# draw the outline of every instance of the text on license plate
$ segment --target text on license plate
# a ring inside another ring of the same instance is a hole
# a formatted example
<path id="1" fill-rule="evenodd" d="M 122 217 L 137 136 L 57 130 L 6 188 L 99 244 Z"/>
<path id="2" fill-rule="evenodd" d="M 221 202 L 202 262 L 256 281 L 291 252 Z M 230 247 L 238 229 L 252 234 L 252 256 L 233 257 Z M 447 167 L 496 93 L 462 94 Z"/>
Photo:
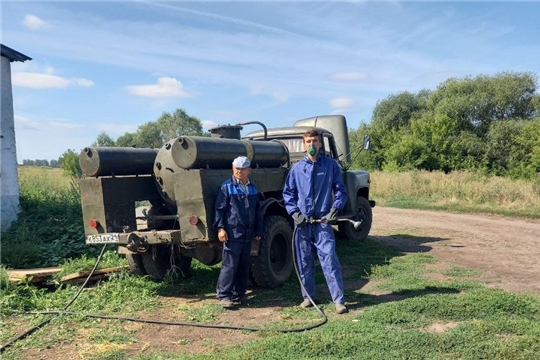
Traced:
<path id="1" fill-rule="evenodd" d="M 86 238 L 86 243 L 89 244 L 99 244 L 110 243 L 112 244 L 119 243 L 119 234 L 117 233 L 109 233 L 105 234 L 101 234 L 89 235 Z"/>

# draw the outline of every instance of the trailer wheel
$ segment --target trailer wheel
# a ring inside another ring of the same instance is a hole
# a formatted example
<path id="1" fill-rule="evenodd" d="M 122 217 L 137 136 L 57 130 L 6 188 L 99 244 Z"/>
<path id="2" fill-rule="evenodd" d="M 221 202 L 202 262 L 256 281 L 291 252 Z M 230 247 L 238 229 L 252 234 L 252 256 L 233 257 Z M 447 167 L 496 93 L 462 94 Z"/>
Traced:
<path id="1" fill-rule="evenodd" d="M 180 255 L 171 256 L 171 248 L 168 246 L 158 246 L 154 245 L 149 247 L 147 251 L 142 254 L 142 258 L 146 272 L 149 275 L 154 279 L 161 282 L 165 277 L 168 271 L 171 271 L 184 277 L 188 275 L 192 260 L 191 257 Z"/>
<path id="2" fill-rule="evenodd" d="M 348 222 L 341 222 L 338 224 L 338 228 L 340 236 L 347 239 L 358 241 L 362 241 L 366 239 L 370 231 L 372 223 L 372 210 L 368 200 L 363 197 L 358 197 L 357 202 L 357 210 L 356 217 L 352 220 L 358 221 L 362 221 L 362 224 L 360 230 L 355 230 L 353 225 Z"/>
<path id="3" fill-rule="evenodd" d="M 258 286 L 266 288 L 275 288 L 283 284 L 289 279 L 293 266 L 293 257 L 291 245 L 293 231 L 288 221 L 283 216 L 269 216 L 265 218 L 264 231 L 264 235 L 259 248 L 258 256 L 252 257 L 251 266 L 251 274 L 253 279 Z"/>
<path id="4" fill-rule="evenodd" d="M 126 254 L 126 257 L 129 269 L 132 274 L 143 276 L 147 274 L 147 273 L 144 267 L 143 258 L 142 260 L 142 255 L 138 254 Z"/>

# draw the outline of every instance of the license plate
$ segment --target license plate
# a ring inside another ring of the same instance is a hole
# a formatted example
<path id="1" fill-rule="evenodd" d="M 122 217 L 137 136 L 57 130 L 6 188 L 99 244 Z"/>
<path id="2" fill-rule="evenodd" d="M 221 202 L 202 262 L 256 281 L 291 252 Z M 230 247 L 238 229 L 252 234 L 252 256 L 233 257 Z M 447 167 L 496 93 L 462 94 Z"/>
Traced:
<path id="1" fill-rule="evenodd" d="M 89 244 L 104 244 L 106 243 L 115 244 L 119 243 L 119 234 L 117 233 L 105 233 L 107 234 L 102 234 L 88 235 L 86 238 L 86 243 Z"/>

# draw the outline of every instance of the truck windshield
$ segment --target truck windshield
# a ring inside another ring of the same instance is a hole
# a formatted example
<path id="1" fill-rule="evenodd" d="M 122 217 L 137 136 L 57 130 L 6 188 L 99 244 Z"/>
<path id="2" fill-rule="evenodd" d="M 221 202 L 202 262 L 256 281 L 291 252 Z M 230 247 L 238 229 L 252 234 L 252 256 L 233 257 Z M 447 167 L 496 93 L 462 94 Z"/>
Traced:
<path id="1" fill-rule="evenodd" d="M 303 143 L 303 139 L 301 138 L 291 138 L 287 139 L 278 139 L 281 141 L 285 144 L 288 149 L 290 153 L 297 153 L 304 152 L 305 150 Z"/>

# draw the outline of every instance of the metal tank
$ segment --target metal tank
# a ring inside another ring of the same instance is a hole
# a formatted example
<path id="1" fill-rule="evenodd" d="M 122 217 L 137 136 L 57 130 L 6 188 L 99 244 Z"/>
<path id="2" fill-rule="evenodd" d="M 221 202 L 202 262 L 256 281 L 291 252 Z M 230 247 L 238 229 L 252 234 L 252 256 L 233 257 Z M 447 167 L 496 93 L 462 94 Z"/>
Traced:
<path id="1" fill-rule="evenodd" d="M 187 136 L 182 136 L 171 142 L 170 153 L 176 165 L 181 168 L 186 169 L 227 169 L 232 167 L 232 160 L 238 156 L 246 156 L 251 160 L 252 168 L 279 167 L 289 162 L 287 148 L 279 142 L 267 141 L 254 141 L 230 139 Z"/>
<path id="2" fill-rule="evenodd" d="M 152 174 L 154 162 L 157 154 L 157 150 L 148 148 L 106 147 L 86 147 L 81 152 L 79 156 L 79 162 L 82 172 L 86 176 L 90 176 L 94 177 L 101 176 L 139 175 Z"/>

